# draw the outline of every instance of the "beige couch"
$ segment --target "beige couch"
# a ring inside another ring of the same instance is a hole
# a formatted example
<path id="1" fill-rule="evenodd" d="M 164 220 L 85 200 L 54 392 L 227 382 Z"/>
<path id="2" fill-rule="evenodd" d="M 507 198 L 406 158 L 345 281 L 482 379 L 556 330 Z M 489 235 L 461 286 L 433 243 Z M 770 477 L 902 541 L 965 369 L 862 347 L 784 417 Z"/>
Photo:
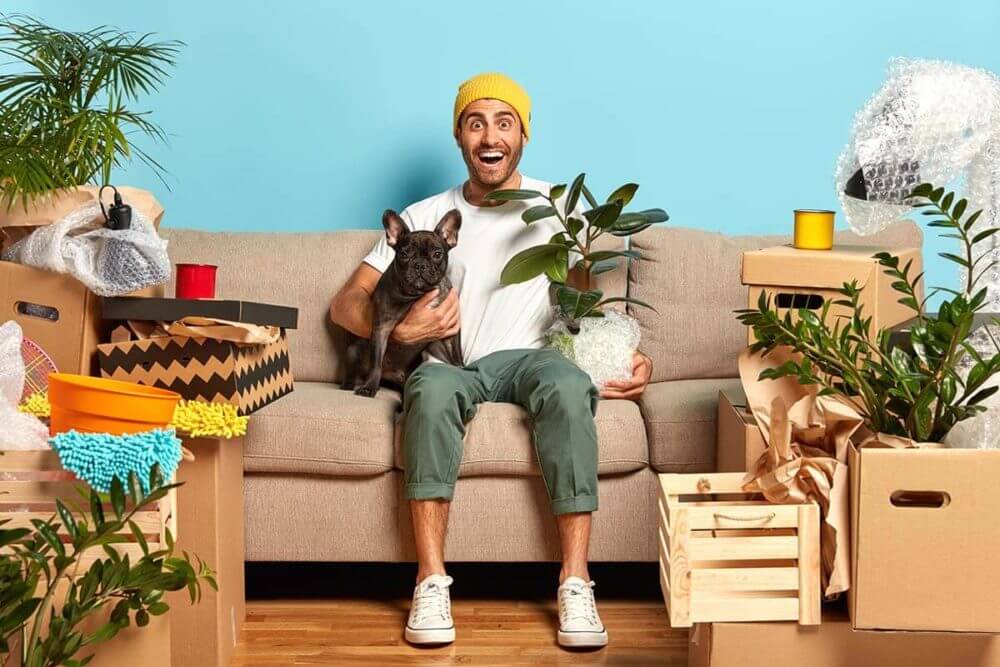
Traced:
<path id="1" fill-rule="evenodd" d="M 344 334 L 328 321 L 329 302 L 378 237 L 376 230 L 317 233 L 216 233 L 165 228 L 173 261 L 219 264 L 218 296 L 298 306 L 300 327 L 289 335 L 296 391 L 252 415 L 246 444 L 245 465 L 247 559 L 253 561 L 397 561 L 413 559 L 412 530 L 403 497 L 395 424 L 400 395 L 384 389 L 374 398 L 363 398 L 339 389 Z M 719 390 L 737 386 L 735 357 L 745 342 L 745 332 L 731 311 L 745 306 L 746 292 L 739 279 L 741 250 L 789 242 L 785 237 L 731 237 L 703 231 L 662 226 L 643 231 L 631 244 L 647 258 L 624 270 L 603 275 L 601 286 L 607 294 L 630 294 L 655 306 L 660 313 L 636 309 L 643 333 L 642 349 L 653 358 L 653 378 L 641 402 L 601 401 L 596 418 L 599 437 L 600 510 L 595 514 L 590 555 L 594 561 L 656 561 L 654 480 L 657 472 L 704 472 L 714 468 L 716 403 Z M 484 404 L 469 426 L 449 528 L 447 559 L 455 561 L 534 561 L 559 559 L 557 537 L 531 444 L 526 412 L 510 404 Z M 876 242 L 891 246 L 920 245 L 920 229 L 904 222 L 879 235 Z M 859 243 L 857 237 L 841 232 L 839 243 Z"/>

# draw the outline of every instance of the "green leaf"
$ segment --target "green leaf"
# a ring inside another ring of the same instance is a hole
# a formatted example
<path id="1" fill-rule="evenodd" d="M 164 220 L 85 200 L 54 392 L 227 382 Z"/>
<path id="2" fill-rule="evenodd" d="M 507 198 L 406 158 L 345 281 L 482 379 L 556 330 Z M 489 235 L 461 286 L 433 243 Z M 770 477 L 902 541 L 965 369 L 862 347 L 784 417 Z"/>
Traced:
<path id="1" fill-rule="evenodd" d="M 1000 231 L 1000 227 L 993 227 L 982 231 L 976 234 L 972 239 L 972 244 L 976 244 L 995 234 Z"/>
<path id="2" fill-rule="evenodd" d="M 556 254 L 550 266 L 545 272 L 550 281 L 561 284 L 565 283 L 568 277 L 568 251 L 564 248 L 562 252 Z"/>
<path id="3" fill-rule="evenodd" d="M 938 203 L 944 193 L 944 188 L 940 187 L 933 190 L 928 196 L 931 201 Z"/>
<path id="4" fill-rule="evenodd" d="M 958 201 L 952 211 L 952 217 L 956 220 L 960 220 L 966 209 L 968 204 L 967 200 L 963 198 Z"/>
<path id="5" fill-rule="evenodd" d="M 151 615 L 156 616 L 162 615 L 169 611 L 169 606 L 167 603 L 160 601 L 162 602 L 156 602 L 152 604 L 148 607 L 148 611 Z"/>
<path id="6" fill-rule="evenodd" d="M 632 250 L 624 250 L 622 251 L 610 250 L 604 251 L 596 251 L 589 254 L 587 258 L 589 261 L 596 262 L 616 258 L 623 257 L 636 260 L 641 259 L 641 255 L 638 251 Z"/>
<path id="7" fill-rule="evenodd" d="M 601 205 L 593 209 L 588 211 L 584 214 L 593 227 L 603 230 L 606 230 L 613 226 L 621 214 L 622 206 L 620 202 L 616 201 L 611 203 Z"/>
<path id="8" fill-rule="evenodd" d="M 628 183 L 615 190 L 607 199 L 607 203 L 611 203 L 617 201 L 624 207 L 630 203 L 639 186 L 634 183 Z"/>
<path id="9" fill-rule="evenodd" d="M 121 480 L 116 476 L 112 478 L 110 489 L 110 499 L 116 518 L 121 519 L 125 512 L 126 501 L 124 489 Z"/>
<path id="10" fill-rule="evenodd" d="M 100 529 L 104 525 L 105 521 L 102 504 L 97 492 L 91 489 L 89 496 L 91 515 L 94 520 L 96 529 Z"/>
<path id="11" fill-rule="evenodd" d="M 963 226 L 964 231 L 968 232 L 972 227 L 978 219 L 982 213 L 982 210 L 978 210 L 969 216 Z"/>
<path id="12" fill-rule="evenodd" d="M 62 501 L 61 499 L 56 499 L 56 503 L 57 511 L 63 524 L 71 538 L 75 540 L 78 533 L 76 523 L 71 513 Z"/>
<path id="13" fill-rule="evenodd" d="M 581 173 L 575 178 L 570 186 L 568 195 L 564 205 L 564 215 L 569 216 L 576 208 L 584 184 L 585 174 Z"/>
<path id="14" fill-rule="evenodd" d="M 945 211 L 949 210 L 954 199 L 954 193 L 950 192 L 945 195 L 940 204 L 941 209 Z"/>
<path id="15" fill-rule="evenodd" d="M 584 292 L 568 286 L 562 286 L 556 290 L 556 298 L 562 312 L 568 317 L 574 319 L 578 319 L 585 316 L 600 300 L 603 293 L 599 290 L 589 290 Z"/>
<path id="16" fill-rule="evenodd" d="M 598 203 L 594 197 L 585 184 L 582 187 L 582 192 L 584 197 L 588 203 L 591 208 L 598 206 Z"/>
<path id="17" fill-rule="evenodd" d="M 602 274 L 617 268 L 618 262 L 613 259 L 606 259 L 608 260 L 603 260 L 592 263 L 590 267 L 590 274 L 594 276 Z"/>
<path id="18" fill-rule="evenodd" d="M 966 268 L 970 268 L 969 262 L 964 258 L 949 252 L 942 252 L 938 254 L 939 256 L 959 264 Z"/>
<path id="19" fill-rule="evenodd" d="M 487 194 L 483 199 L 489 201 L 511 201 L 528 200 L 545 196 L 540 192 L 535 190 L 521 189 L 508 189 L 506 190 L 496 190 Z"/>
<path id="20" fill-rule="evenodd" d="M 553 185 L 550 190 L 549 197 L 553 201 L 557 199 L 562 196 L 565 191 L 567 186 L 564 184 Z"/>
<path id="21" fill-rule="evenodd" d="M 565 251 L 565 245 L 550 243 L 529 248 L 514 255 L 508 262 L 502 271 L 500 280 L 502 285 L 509 285 L 528 281 L 547 271 L 558 254 Z"/>
<path id="22" fill-rule="evenodd" d="M 576 217 L 570 216 L 567 222 L 567 224 L 570 232 L 575 239 L 581 231 L 585 225 L 584 221 Z"/>
<path id="23" fill-rule="evenodd" d="M 540 205 L 531 207 L 524 211 L 521 216 L 523 221 L 528 224 L 557 215 L 556 209 L 550 205 Z"/>

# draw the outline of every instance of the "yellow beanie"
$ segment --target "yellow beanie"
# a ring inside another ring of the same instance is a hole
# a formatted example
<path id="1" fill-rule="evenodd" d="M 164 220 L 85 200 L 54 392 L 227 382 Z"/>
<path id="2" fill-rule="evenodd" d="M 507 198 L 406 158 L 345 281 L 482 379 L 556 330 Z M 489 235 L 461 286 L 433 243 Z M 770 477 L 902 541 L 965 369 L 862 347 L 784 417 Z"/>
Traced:
<path id="1" fill-rule="evenodd" d="M 477 100 L 484 99 L 496 99 L 511 105 L 520 117 L 525 137 L 530 137 L 531 102 L 527 93 L 519 84 L 504 74 L 498 73 L 482 73 L 462 83 L 459 87 L 454 106 L 453 127 L 457 127 L 461 115 L 468 105 Z"/>

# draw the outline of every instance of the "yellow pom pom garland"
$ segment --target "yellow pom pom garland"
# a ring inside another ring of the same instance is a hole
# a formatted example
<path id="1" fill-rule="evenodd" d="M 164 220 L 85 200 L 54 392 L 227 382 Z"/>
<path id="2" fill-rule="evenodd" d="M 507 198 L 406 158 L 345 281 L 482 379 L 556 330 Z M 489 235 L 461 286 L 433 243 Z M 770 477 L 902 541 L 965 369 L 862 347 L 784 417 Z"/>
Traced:
<path id="1" fill-rule="evenodd" d="M 18 407 L 18 411 L 29 414 L 39 418 L 49 418 L 51 415 L 51 406 L 45 391 L 39 391 L 29 395 Z"/>
<path id="2" fill-rule="evenodd" d="M 199 401 L 181 400 L 176 408 L 171 424 L 177 431 L 195 437 L 237 438 L 246 434 L 248 418 L 237 414 L 236 406 L 220 403 L 208 403 Z"/>

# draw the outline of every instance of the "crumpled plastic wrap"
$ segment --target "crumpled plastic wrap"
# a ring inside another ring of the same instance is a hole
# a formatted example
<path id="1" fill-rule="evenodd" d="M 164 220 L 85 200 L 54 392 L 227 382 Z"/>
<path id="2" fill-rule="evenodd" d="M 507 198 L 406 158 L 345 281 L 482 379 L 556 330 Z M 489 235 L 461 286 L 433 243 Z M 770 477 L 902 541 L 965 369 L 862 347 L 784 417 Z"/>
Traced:
<path id="1" fill-rule="evenodd" d="M 37 229 L 4 251 L 3 259 L 59 273 L 68 273 L 84 284 L 94 293 L 101 296 L 119 296 L 168 281 L 171 273 L 171 265 L 167 250 L 167 241 L 159 237 L 152 222 L 137 208 L 132 209 L 131 229 L 114 230 L 104 227 L 99 203 L 95 201 L 81 206 L 62 219 Z"/>
<path id="2" fill-rule="evenodd" d="M 638 323 L 635 319 L 617 310 L 608 309 L 603 317 L 586 317 L 581 319 L 579 334 L 570 334 L 565 322 L 557 320 L 546 333 L 546 338 L 550 346 L 556 348 L 588 374 L 599 389 L 611 380 L 629 380 L 632 376 L 634 351 L 638 348 L 641 335 Z"/>
<path id="3" fill-rule="evenodd" d="M 18 404 L 21 399 L 25 372 L 24 360 L 21 353 L 22 331 L 19 325 L 12 320 L 0 325 L 0 450 L 29 450 L 50 449 L 47 442 L 48 430 L 42 422 L 32 415 L 23 413 L 18 410 Z"/>
<path id="4" fill-rule="evenodd" d="M 838 195 L 848 222 L 855 232 L 865 235 L 874 234 L 904 216 L 911 209 L 902 202 L 915 185 L 925 182 L 943 185 L 968 172 L 970 209 L 995 207 L 997 193 L 997 153 L 1000 148 L 1000 79 L 990 71 L 942 61 L 897 58 L 890 61 L 887 80 L 855 117 L 850 141 L 838 160 L 835 181 Z M 860 167 L 863 172 L 868 201 L 856 199 L 843 193 L 847 182 Z"/>

